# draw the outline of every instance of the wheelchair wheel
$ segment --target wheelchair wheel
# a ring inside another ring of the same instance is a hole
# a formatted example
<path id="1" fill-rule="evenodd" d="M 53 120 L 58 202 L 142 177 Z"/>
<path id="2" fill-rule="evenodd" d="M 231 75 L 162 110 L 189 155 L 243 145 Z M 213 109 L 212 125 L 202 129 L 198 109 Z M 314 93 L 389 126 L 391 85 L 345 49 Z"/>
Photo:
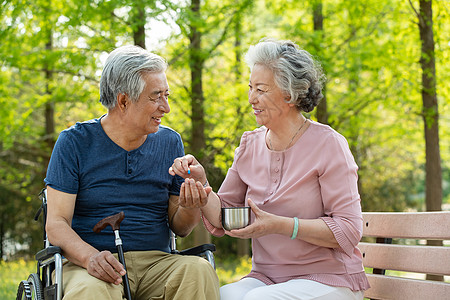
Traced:
<path id="1" fill-rule="evenodd" d="M 21 281 L 18 288 L 16 300 L 27 300 L 32 299 L 32 296 L 30 287 L 28 281 L 24 281 Z"/>
<path id="2" fill-rule="evenodd" d="M 27 281 L 22 281 L 19 285 L 17 296 L 16 300 L 42 300 L 43 298 L 43 292 L 42 285 L 41 281 L 39 277 L 36 273 L 34 273 L 29 276 Z"/>

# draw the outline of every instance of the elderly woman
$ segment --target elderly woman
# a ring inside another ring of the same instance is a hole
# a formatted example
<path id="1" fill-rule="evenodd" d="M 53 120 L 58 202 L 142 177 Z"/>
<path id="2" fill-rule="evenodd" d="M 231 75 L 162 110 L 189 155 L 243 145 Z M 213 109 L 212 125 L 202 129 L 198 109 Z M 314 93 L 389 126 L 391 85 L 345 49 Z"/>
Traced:
<path id="1" fill-rule="evenodd" d="M 251 70 L 248 99 L 260 128 L 244 133 L 235 154 L 234 162 L 217 194 L 213 193 L 207 185 L 207 179 L 202 166 L 190 155 L 177 158 L 169 171 L 186 178 L 180 190 L 180 201 L 191 207 L 201 207 L 205 225 L 212 234 L 219 236 L 226 234 L 233 237 L 252 239 L 252 272 L 239 281 L 221 287 L 220 293 L 223 300 L 298 299 L 363 299 L 363 291 L 369 287 L 364 271 L 360 252 L 356 246 L 362 235 L 362 221 L 360 199 L 357 187 L 357 166 L 344 137 L 328 126 L 306 119 L 301 112 L 311 112 L 322 97 L 322 72 L 309 53 L 289 41 L 263 40 L 248 50 L 246 60 Z M 221 226 L 221 206 L 248 206 L 252 208 L 252 224 L 242 229 L 226 231 Z"/>
<path id="2" fill-rule="evenodd" d="M 215 271 L 207 261 L 199 257 L 174 255 L 169 252 L 169 228 L 178 235 L 187 236 L 200 220 L 200 210 L 183 207 L 179 202 L 179 192 L 183 179 L 177 176 L 173 177 L 166 172 L 176 157 L 184 154 L 182 139 L 176 131 L 161 125 L 163 117 L 170 111 L 168 100 L 169 88 L 165 73 L 167 63 L 157 55 L 135 46 L 123 46 L 111 52 L 105 64 L 100 83 L 101 102 L 108 112 L 99 118 L 77 124 L 61 132 L 53 151 L 47 172 L 48 206 L 47 230 L 48 238 L 53 245 L 60 246 L 66 259 L 63 269 L 64 287 L 64 299 L 123 299 L 122 277 L 126 271 L 117 258 L 113 232 L 107 229 L 99 234 L 93 232 L 94 225 L 103 218 L 121 211 L 125 212 L 125 218 L 121 225 L 121 233 L 132 299 L 175 299 L 210 300 L 219 298 L 219 283 Z"/>

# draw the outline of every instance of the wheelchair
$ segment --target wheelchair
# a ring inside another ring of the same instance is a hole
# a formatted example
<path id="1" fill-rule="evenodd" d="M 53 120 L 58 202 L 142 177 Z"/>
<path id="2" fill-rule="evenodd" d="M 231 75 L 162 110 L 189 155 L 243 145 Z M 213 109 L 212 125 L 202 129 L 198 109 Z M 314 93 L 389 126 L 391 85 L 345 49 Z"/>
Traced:
<path id="1" fill-rule="evenodd" d="M 47 192 L 45 188 L 39 194 L 41 205 L 35 215 L 34 220 L 38 221 L 40 215 L 43 214 L 43 221 L 44 231 L 43 229 L 44 248 L 35 255 L 37 263 L 37 272 L 30 274 L 27 280 L 23 280 L 19 283 L 16 300 L 61 300 L 63 296 L 63 262 L 62 264 L 63 257 L 61 247 L 53 246 L 49 243 L 45 230 L 47 211 Z M 170 230 L 170 248 L 172 254 L 181 255 L 192 255 L 204 257 L 215 269 L 215 261 L 213 253 L 216 249 L 214 244 L 205 244 L 180 251 L 176 247 L 176 235 Z"/>

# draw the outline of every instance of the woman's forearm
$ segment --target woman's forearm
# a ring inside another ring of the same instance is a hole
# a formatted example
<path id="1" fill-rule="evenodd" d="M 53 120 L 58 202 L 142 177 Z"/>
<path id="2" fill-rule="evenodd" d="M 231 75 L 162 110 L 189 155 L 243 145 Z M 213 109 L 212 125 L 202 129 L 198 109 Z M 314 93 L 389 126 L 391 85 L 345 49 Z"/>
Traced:
<path id="1" fill-rule="evenodd" d="M 298 219 L 298 229 L 297 234 L 295 238 L 300 239 L 309 243 L 320 246 L 330 248 L 335 248 L 340 247 L 333 234 L 333 233 L 323 220 L 319 219 Z M 286 217 L 276 216 L 277 221 L 275 221 L 276 225 L 272 228 L 277 228 L 277 233 L 287 236 L 292 237 L 294 229 L 294 219 Z"/>
<path id="2" fill-rule="evenodd" d="M 206 205 L 203 207 L 201 209 L 203 215 L 214 227 L 218 228 L 222 228 L 221 219 L 221 203 L 219 198 L 215 192 L 211 191 L 208 197 L 208 201 Z"/>
<path id="3" fill-rule="evenodd" d="M 339 245 L 332 231 L 322 219 L 299 219 L 299 222 L 297 238 L 301 239 L 312 244 L 324 247 L 331 248 L 338 248 Z M 292 235 L 292 229 L 291 232 Z"/>

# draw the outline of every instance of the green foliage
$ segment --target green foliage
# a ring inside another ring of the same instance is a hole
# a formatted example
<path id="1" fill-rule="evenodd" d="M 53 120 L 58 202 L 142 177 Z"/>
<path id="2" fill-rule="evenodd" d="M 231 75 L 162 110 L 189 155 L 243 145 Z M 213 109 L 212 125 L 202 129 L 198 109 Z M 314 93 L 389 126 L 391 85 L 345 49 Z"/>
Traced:
<path id="1" fill-rule="evenodd" d="M 257 127 L 247 100 L 248 69 L 244 61 L 245 50 L 265 36 L 293 40 L 320 60 L 327 76 L 326 92 L 330 125 L 346 137 L 359 166 L 360 190 L 364 210 L 386 210 L 423 209 L 425 156 L 421 96 L 420 43 L 415 17 L 408 1 L 323 1 L 324 31 L 313 31 L 312 4 L 318 1 L 202 1 L 199 13 L 195 16 L 189 8 L 189 1 L 174 1 L 83 0 L 51 1 L 35 0 L 27 1 L 13 0 L 1 2 L 0 10 L 0 137 L 0 233 L 3 245 L 24 246 L 30 254 L 40 247 L 40 225 L 31 220 L 39 204 L 37 194 L 42 187 L 51 146 L 58 133 L 76 122 L 97 117 L 106 112 L 99 103 L 98 81 L 106 54 L 117 46 L 134 43 L 133 34 L 140 25 L 145 24 L 148 33 L 154 21 L 163 22 L 173 29 L 162 42 L 148 34 L 146 47 L 165 57 L 170 64 L 167 74 L 171 90 L 171 111 L 163 120 L 182 135 L 187 153 L 192 150 L 192 126 L 190 25 L 195 25 L 202 34 L 201 48 L 198 54 L 203 68 L 202 78 L 205 116 L 205 132 L 206 145 L 202 157 L 211 185 L 217 190 L 231 164 L 242 133 Z M 438 110 L 445 201 L 449 203 L 450 119 L 450 84 L 450 43 L 448 39 L 450 20 L 448 3 L 442 0 L 433 2 L 436 49 Z M 215 241 L 219 248 L 234 251 L 233 242 L 226 238 Z M 54 107 L 55 130 L 48 132 L 48 111 Z M 138 14 L 138 8 L 145 12 L 143 17 Z"/>
<path id="2" fill-rule="evenodd" d="M 230 256 L 224 259 L 218 259 L 216 262 L 216 272 L 219 278 L 220 282 L 220 286 L 234 282 L 238 281 L 244 276 L 250 273 L 252 264 L 251 258 L 246 256 L 238 258 L 233 256 Z"/>
<path id="3" fill-rule="evenodd" d="M 6 262 L 0 260 L 0 299 L 15 299 L 17 294 L 18 284 L 23 280 L 27 280 L 30 273 L 36 272 L 36 263 L 33 261 L 29 261 L 19 260 L 6 263 Z"/>

